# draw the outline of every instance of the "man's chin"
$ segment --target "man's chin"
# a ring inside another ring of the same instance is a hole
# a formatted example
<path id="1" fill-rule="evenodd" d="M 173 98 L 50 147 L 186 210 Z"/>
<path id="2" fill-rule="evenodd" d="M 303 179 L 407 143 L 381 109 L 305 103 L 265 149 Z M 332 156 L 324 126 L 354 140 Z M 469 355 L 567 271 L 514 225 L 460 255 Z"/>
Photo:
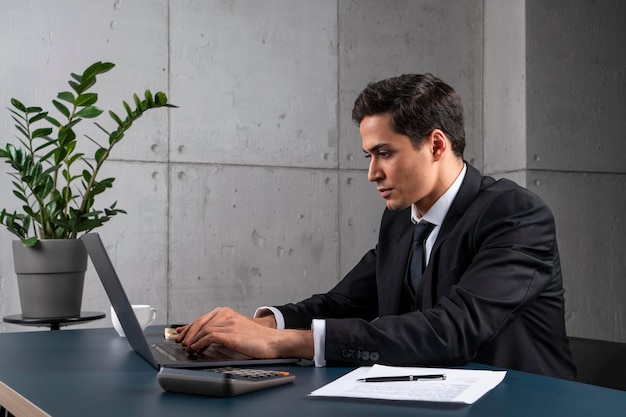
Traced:
<path id="1" fill-rule="evenodd" d="M 388 210 L 393 211 L 400 211 L 405 209 L 411 206 L 411 204 L 407 204 L 400 202 L 395 201 L 397 202 L 387 200 L 386 202 L 386 206 Z"/>

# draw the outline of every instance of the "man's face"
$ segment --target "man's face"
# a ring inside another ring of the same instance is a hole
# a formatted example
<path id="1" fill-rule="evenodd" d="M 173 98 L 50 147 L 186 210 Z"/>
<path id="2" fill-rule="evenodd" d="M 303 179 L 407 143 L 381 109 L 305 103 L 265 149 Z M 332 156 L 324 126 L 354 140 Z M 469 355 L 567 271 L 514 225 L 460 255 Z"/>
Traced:
<path id="1" fill-rule="evenodd" d="M 417 208 L 423 215 L 439 196 L 436 188 L 437 174 L 431 146 L 428 140 L 419 149 L 415 149 L 408 136 L 395 133 L 391 128 L 391 115 L 387 113 L 366 117 L 361 121 L 360 128 L 363 149 L 370 161 L 368 176 L 368 180 L 376 183 L 378 192 L 385 201 L 388 209 L 393 210 L 401 210 L 415 203 Z"/>

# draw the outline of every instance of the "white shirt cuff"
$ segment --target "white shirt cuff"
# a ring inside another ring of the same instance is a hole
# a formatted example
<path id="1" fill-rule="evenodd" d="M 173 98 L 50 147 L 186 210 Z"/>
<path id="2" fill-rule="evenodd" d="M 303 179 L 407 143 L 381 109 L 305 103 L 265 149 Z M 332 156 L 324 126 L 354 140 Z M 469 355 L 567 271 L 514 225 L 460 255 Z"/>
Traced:
<path id="1" fill-rule="evenodd" d="M 312 323 L 313 334 L 314 338 L 314 356 L 313 360 L 316 367 L 326 367 L 325 352 L 325 337 L 326 333 L 325 328 L 326 320 L 318 319 L 314 319 Z"/>
<path id="2" fill-rule="evenodd" d="M 253 317 L 256 318 L 260 316 L 263 311 L 269 311 L 274 315 L 276 322 L 276 328 L 279 329 L 285 329 L 285 324 L 284 317 L 278 308 L 265 306 L 257 308 L 255 312 Z"/>

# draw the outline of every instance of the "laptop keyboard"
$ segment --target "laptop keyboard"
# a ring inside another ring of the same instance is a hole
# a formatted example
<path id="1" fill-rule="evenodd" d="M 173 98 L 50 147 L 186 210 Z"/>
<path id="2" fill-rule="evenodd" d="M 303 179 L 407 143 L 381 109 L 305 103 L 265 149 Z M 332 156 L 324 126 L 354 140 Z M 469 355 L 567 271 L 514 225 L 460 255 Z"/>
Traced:
<path id="1" fill-rule="evenodd" d="M 224 360 L 234 360 L 251 359 L 249 357 L 218 344 L 213 344 L 203 351 L 196 354 L 190 354 L 180 345 L 172 343 L 161 343 L 159 344 L 152 344 L 152 347 L 172 361 L 191 360 L 209 361 Z"/>
<path id="2" fill-rule="evenodd" d="M 153 348 L 163 355 L 167 357 L 172 361 L 187 360 L 192 356 L 187 352 L 185 350 L 182 346 L 178 345 L 166 344 L 152 344 Z"/>

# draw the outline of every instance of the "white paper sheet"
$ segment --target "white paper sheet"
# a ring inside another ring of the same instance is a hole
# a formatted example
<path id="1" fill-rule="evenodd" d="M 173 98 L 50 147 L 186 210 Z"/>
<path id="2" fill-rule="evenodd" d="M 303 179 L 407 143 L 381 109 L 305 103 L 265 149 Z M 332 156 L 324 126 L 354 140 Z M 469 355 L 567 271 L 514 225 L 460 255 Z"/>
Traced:
<path id="1" fill-rule="evenodd" d="M 477 370 L 411 367 L 393 367 L 378 365 L 371 367 L 362 367 L 355 370 L 311 393 L 310 396 L 319 397 L 340 397 L 406 401 L 425 401 L 472 404 L 504 379 L 506 371 Z M 356 379 L 370 377 L 439 374 L 446 374 L 445 380 L 427 380 L 392 382 L 361 382 Z"/>

